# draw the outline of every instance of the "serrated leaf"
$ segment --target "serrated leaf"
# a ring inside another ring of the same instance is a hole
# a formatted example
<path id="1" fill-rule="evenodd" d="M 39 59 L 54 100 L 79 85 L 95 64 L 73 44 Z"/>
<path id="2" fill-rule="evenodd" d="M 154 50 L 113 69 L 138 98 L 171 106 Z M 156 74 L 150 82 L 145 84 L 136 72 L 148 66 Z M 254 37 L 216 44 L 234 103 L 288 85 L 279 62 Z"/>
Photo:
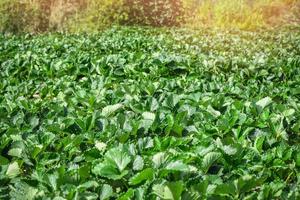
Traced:
<path id="1" fill-rule="evenodd" d="M 22 151 L 24 151 L 20 148 L 13 148 L 8 151 L 8 155 L 15 157 L 22 157 Z"/>
<path id="2" fill-rule="evenodd" d="M 133 176 L 133 177 L 129 179 L 129 184 L 131 185 L 135 185 L 139 184 L 144 181 L 151 181 L 154 177 L 154 170 L 150 168 L 147 168 Z"/>
<path id="3" fill-rule="evenodd" d="M 115 166 L 105 163 L 99 163 L 99 164 L 95 166 L 92 170 L 93 173 L 100 176 L 108 178 L 114 180 L 118 180 L 120 179 L 128 173 L 128 171 L 127 170 L 120 172 L 119 171 Z"/>
<path id="4" fill-rule="evenodd" d="M 234 195 L 236 192 L 234 184 L 230 183 L 226 184 L 217 185 L 214 191 L 214 194 L 219 195 Z"/>
<path id="5" fill-rule="evenodd" d="M 221 154 L 216 152 L 210 152 L 206 154 L 203 159 L 202 164 L 202 168 L 205 173 L 207 173 L 207 172 L 213 163 L 218 160 L 221 156 Z"/>
<path id="6" fill-rule="evenodd" d="M 150 112 L 145 112 L 141 115 L 143 116 L 142 127 L 146 128 L 146 129 L 150 128 L 153 123 L 155 119 L 155 114 Z"/>
<path id="7" fill-rule="evenodd" d="M 293 109 L 288 109 L 284 111 L 283 114 L 286 118 L 287 117 L 292 116 L 295 112 L 295 110 Z"/>
<path id="8" fill-rule="evenodd" d="M 7 169 L 6 174 L 9 178 L 13 178 L 19 175 L 21 171 L 19 167 L 19 165 L 16 161 L 14 162 L 9 164 Z"/>
<path id="9" fill-rule="evenodd" d="M 104 184 L 101 189 L 100 196 L 100 200 L 105 200 L 110 198 L 113 194 L 113 190 L 111 186 L 107 184 Z"/>
<path id="10" fill-rule="evenodd" d="M 138 187 L 135 191 L 135 196 L 136 200 L 144 200 L 145 198 L 145 189 L 141 187 L 139 189 Z"/>
<path id="11" fill-rule="evenodd" d="M 175 161 L 173 162 L 169 162 L 164 169 L 173 171 L 177 171 L 188 172 L 195 171 L 197 170 L 193 167 L 183 163 L 182 161 Z"/>
<path id="12" fill-rule="evenodd" d="M 39 118 L 35 117 L 34 117 L 33 118 L 32 117 L 30 121 L 31 127 L 32 129 L 36 127 L 37 125 L 38 127 L 39 122 Z"/>
<path id="13" fill-rule="evenodd" d="M 121 195 L 118 199 L 119 200 L 128 200 L 132 199 L 132 198 L 134 195 L 134 191 L 131 187 L 129 190 L 128 188 L 128 191 Z"/>
<path id="14" fill-rule="evenodd" d="M 154 185 L 152 189 L 154 194 L 161 198 L 161 199 L 172 200 L 179 200 L 181 199 L 181 195 L 183 191 L 184 187 L 184 185 L 182 181 L 178 181 L 180 182 L 170 182 L 165 185 Z"/>
<path id="15" fill-rule="evenodd" d="M 136 171 L 141 170 L 142 170 L 144 166 L 144 162 L 142 157 L 140 156 L 136 156 L 136 157 L 133 163 L 133 170 L 138 170 Z"/>
<path id="16" fill-rule="evenodd" d="M 33 200 L 35 199 L 38 192 L 38 189 L 35 188 L 30 186 L 26 183 L 22 182 L 17 182 L 19 183 L 16 183 L 10 192 L 10 195 L 11 199 L 15 199 L 17 200 L 21 199 L 28 200 Z"/>
<path id="17" fill-rule="evenodd" d="M 225 154 L 233 156 L 231 155 L 233 155 L 237 153 L 237 149 L 233 147 L 230 145 L 224 145 L 223 147 L 222 145 L 222 150 L 223 150 Z"/>
<path id="18" fill-rule="evenodd" d="M 220 116 L 222 114 L 220 112 L 216 110 L 211 106 L 209 105 L 207 108 L 207 110 L 210 114 L 216 118 Z"/>
<path id="19" fill-rule="evenodd" d="M 78 186 L 79 189 L 84 189 L 84 190 L 94 187 L 94 188 L 98 187 L 99 184 L 95 181 L 88 181 Z"/>
<path id="20" fill-rule="evenodd" d="M 263 178 L 259 179 L 257 179 L 250 175 L 245 175 L 240 178 L 234 181 L 234 184 L 236 189 L 238 193 L 242 193 L 247 192 L 256 187 L 261 185 L 261 184 L 264 180 Z"/>
<path id="21" fill-rule="evenodd" d="M 155 168 L 159 168 L 166 160 L 167 158 L 164 152 L 160 152 L 156 154 L 155 154 L 152 159 L 152 163 L 153 162 Z"/>
<path id="22" fill-rule="evenodd" d="M 142 115 L 144 120 L 147 120 L 154 121 L 155 117 L 155 114 L 150 112 L 144 112 Z"/>
<path id="23" fill-rule="evenodd" d="M 121 173 L 127 166 L 131 161 L 131 159 L 127 152 L 119 148 L 114 148 L 112 149 L 111 149 L 105 154 L 105 158 L 112 166 L 116 166 Z"/>
<path id="24" fill-rule="evenodd" d="M 184 189 L 184 185 L 183 181 L 180 181 L 176 182 L 171 182 L 167 183 L 167 186 L 170 190 L 172 194 L 172 199 L 175 200 L 179 200 L 181 199 L 181 195 Z"/>
<path id="25" fill-rule="evenodd" d="M 107 106 L 102 109 L 101 115 L 105 117 L 108 117 L 123 107 L 123 105 L 119 103 L 118 104 L 110 105 Z"/>
<path id="26" fill-rule="evenodd" d="M 266 97 L 256 102 L 255 104 L 258 108 L 260 112 L 261 111 L 266 107 L 272 103 L 272 99 L 270 97 Z"/>

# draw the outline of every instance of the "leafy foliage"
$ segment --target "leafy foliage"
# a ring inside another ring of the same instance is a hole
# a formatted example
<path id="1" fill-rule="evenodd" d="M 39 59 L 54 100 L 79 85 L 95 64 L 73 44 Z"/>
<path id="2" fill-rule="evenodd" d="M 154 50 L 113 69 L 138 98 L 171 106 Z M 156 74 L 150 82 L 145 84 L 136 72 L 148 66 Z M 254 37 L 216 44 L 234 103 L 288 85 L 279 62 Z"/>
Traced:
<path id="1" fill-rule="evenodd" d="M 173 29 L 162 29 L 115 27 L 100 34 L 90 35 L 79 34 L 69 35 L 56 34 L 8 36 L 0 35 L 0 199 L 171 199 L 176 200 L 207 199 L 299 199 L 300 185 L 300 113 L 299 91 L 300 81 L 300 35 L 298 30 L 266 30 L 258 32 Z"/>

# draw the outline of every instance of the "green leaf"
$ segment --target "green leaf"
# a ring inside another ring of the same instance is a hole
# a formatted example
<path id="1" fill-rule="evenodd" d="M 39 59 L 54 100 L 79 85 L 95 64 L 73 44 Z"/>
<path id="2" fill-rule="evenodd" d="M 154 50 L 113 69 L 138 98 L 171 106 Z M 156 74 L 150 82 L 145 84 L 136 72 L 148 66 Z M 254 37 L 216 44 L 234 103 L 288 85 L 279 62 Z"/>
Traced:
<path id="1" fill-rule="evenodd" d="M 266 107 L 272 103 L 272 99 L 270 97 L 266 97 L 256 102 L 255 104 L 257 107 L 260 113 L 265 107 Z"/>
<path id="2" fill-rule="evenodd" d="M 293 109 L 288 109 L 284 111 L 283 114 L 286 118 L 287 117 L 292 116 L 295 112 L 295 110 Z"/>
<path id="3" fill-rule="evenodd" d="M 181 195 L 184 189 L 184 185 L 183 181 L 179 181 L 177 182 L 171 182 L 167 183 L 167 186 L 170 190 L 172 194 L 173 200 L 179 200 L 181 199 Z"/>
<path id="4" fill-rule="evenodd" d="M 136 156 L 136 157 L 133 163 L 133 170 L 139 171 L 137 170 L 142 170 L 144 166 L 144 162 L 142 157 L 140 156 Z"/>
<path id="5" fill-rule="evenodd" d="M 135 191 L 135 196 L 136 200 L 144 200 L 145 198 L 145 188 L 144 190 L 141 186 L 139 189 L 138 187 Z"/>
<path id="6" fill-rule="evenodd" d="M 128 171 L 127 170 L 120 172 L 119 171 L 119 170 L 115 168 L 115 166 L 107 164 L 108 163 L 99 163 L 99 164 L 95 166 L 92 170 L 93 173 L 100 176 L 115 180 L 119 180 L 120 179 L 128 173 Z"/>
<path id="7" fill-rule="evenodd" d="M 78 189 L 85 190 L 91 188 L 97 188 L 99 184 L 95 181 L 88 181 L 78 186 Z"/>
<path id="8" fill-rule="evenodd" d="M 175 94 L 171 94 L 171 95 L 167 97 L 166 101 L 166 105 L 172 108 L 172 107 L 176 106 L 179 101 L 181 100 L 182 96 L 180 95 Z"/>
<path id="9" fill-rule="evenodd" d="M 155 119 L 155 114 L 150 112 L 144 112 L 142 115 L 144 120 L 154 121 Z"/>
<path id="10" fill-rule="evenodd" d="M 221 149 L 225 152 L 224 153 L 231 156 L 236 154 L 237 153 L 237 149 L 233 147 L 230 145 L 225 145 L 221 147 L 223 148 Z"/>
<path id="11" fill-rule="evenodd" d="M 216 110 L 210 105 L 207 107 L 207 110 L 212 116 L 216 118 L 220 116 L 222 114 L 220 112 Z"/>
<path id="12" fill-rule="evenodd" d="M 221 156 L 221 154 L 216 152 L 210 152 L 208 153 L 204 156 L 202 164 L 202 168 L 205 173 L 207 173 L 207 172 L 213 163 L 217 161 Z"/>
<path id="13" fill-rule="evenodd" d="M 111 149 L 105 154 L 105 158 L 112 166 L 116 166 L 119 170 L 121 173 L 124 170 L 131 161 L 131 159 L 127 152 L 119 148 L 114 148 L 112 149 Z"/>
<path id="14" fill-rule="evenodd" d="M 254 143 L 254 145 L 257 151 L 260 152 L 262 151 L 264 140 L 265 142 L 265 136 L 261 136 L 257 137 Z"/>
<path id="15" fill-rule="evenodd" d="M 19 165 L 16 161 L 11 163 L 10 163 L 7 169 L 6 174 L 9 178 L 13 178 L 17 176 L 21 173 L 21 171 L 19 167 Z"/>
<path id="16" fill-rule="evenodd" d="M 37 125 L 38 127 L 39 122 L 39 118 L 35 117 L 33 117 L 32 119 L 31 117 L 30 124 L 32 129 L 36 127 Z"/>
<path id="17" fill-rule="evenodd" d="M 296 166 L 300 167 L 300 153 L 299 151 L 296 155 L 295 159 L 296 165 Z"/>
<path id="18" fill-rule="evenodd" d="M 113 194 L 113 190 L 111 186 L 107 184 L 104 184 L 102 187 L 100 194 L 100 200 L 105 200 L 110 198 Z"/>
<path id="19" fill-rule="evenodd" d="M 166 165 L 164 169 L 166 170 L 175 171 L 189 172 L 196 171 L 196 168 L 193 167 L 183 163 L 182 161 L 173 161 L 175 162 L 170 162 Z"/>
<path id="20" fill-rule="evenodd" d="M 8 155 L 15 157 L 17 157 L 21 158 L 22 156 L 22 151 L 24 151 L 20 148 L 13 148 L 9 150 Z"/>
<path id="21" fill-rule="evenodd" d="M 3 165 L 8 165 L 9 164 L 9 160 L 7 158 L 0 155 L 0 163 L 1 167 Z"/>
<path id="22" fill-rule="evenodd" d="M 133 176 L 133 177 L 129 179 L 129 184 L 132 185 L 136 185 L 141 183 L 142 182 L 147 180 L 150 181 L 154 178 L 154 170 L 150 168 L 147 168 Z"/>
<path id="23" fill-rule="evenodd" d="M 142 127 L 146 128 L 146 129 L 150 128 L 153 123 L 155 119 L 155 114 L 150 112 L 145 112 L 141 115 L 143 116 Z"/>
<path id="24" fill-rule="evenodd" d="M 34 188 L 23 182 L 17 182 L 14 186 L 10 192 L 10 195 L 11 199 L 22 200 L 20 199 L 28 200 L 32 200 L 36 199 L 36 196 L 38 192 L 38 189 Z"/>
<path id="25" fill-rule="evenodd" d="M 240 178 L 234 181 L 234 184 L 237 191 L 240 194 L 247 192 L 261 185 L 264 180 L 265 179 L 257 179 L 255 178 L 251 175 L 245 175 Z"/>
<path id="26" fill-rule="evenodd" d="M 133 198 L 134 194 L 134 190 L 131 188 L 129 189 L 128 190 L 128 191 L 120 196 L 118 199 L 119 200 L 129 200 Z"/>
<path id="27" fill-rule="evenodd" d="M 101 115 L 105 117 L 108 117 L 116 112 L 123 107 L 123 105 L 119 103 L 118 104 L 110 105 L 107 106 L 102 109 L 102 111 Z"/>
<path id="28" fill-rule="evenodd" d="M 161 199 L 172 200 L 179 200 L 181 199 L 181 195 L 184 189 L 184 185 L 182 181 L 178 181 L 180 182 L 170 182 L 165 185 L 159 185 L 161 184 L 155 185 L 154 185 L 152 189 L 154 194 L 161 198 Z"/>
<path id="29" fill-rule="evenodd" d="M 155 154 L 152 159 L 152 161 L 154 165 L 155 168 L 157 168 L 161 167 L 163 163 L 167 160 L 167 157 L 165 153 L 164 152 L 160 152 L 156 154 Z"/>
<path id="30" fill-rule="evenodd" d="M 230 183 L 229 184 L 225 184 L 217 185 L 217 186 L 214 191 L 214 194 L 221 195 L 235 195 L 235 193 L 236 193 L 234 184 Z"/>

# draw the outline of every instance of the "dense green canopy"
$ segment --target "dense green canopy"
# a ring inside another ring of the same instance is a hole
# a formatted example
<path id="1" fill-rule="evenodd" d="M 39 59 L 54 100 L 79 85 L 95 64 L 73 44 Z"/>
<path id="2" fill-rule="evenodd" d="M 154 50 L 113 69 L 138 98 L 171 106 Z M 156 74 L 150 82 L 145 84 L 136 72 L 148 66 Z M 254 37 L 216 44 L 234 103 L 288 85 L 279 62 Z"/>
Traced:
<path id="1" fill-rule="evenodd" d="M 300 35 L 298 30 L 282 30 L 257 32 L 233 31 L 155 29 L 114 27 L 101 34 L 91 35 L 64 35 L 56 34 L 12 36 L 0 36 L 0 199 L 158 199 L 188 200 L 195 199 L 299 199 L 300 173 Z"/>

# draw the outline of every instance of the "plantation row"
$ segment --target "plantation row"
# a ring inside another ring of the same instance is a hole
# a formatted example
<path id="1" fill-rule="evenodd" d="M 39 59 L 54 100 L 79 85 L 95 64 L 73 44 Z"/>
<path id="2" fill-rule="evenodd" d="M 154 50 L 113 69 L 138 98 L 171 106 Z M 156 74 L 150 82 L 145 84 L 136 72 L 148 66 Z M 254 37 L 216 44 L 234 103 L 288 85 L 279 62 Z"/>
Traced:
<path id="1" fill-rule="evenodd" d="M 299 31 L 289 30 L 254 32 L 231 31 L 225 32 L 206 30 L 201 31 L 114 27 L 101 34 L 93 35 L 64 35 L 56 34 L 13 36 L 0 36 L 0 166 L 0 199 L 145 199 L 191 200 L 207 199 L 300 199 L 300 35 Z"/>

